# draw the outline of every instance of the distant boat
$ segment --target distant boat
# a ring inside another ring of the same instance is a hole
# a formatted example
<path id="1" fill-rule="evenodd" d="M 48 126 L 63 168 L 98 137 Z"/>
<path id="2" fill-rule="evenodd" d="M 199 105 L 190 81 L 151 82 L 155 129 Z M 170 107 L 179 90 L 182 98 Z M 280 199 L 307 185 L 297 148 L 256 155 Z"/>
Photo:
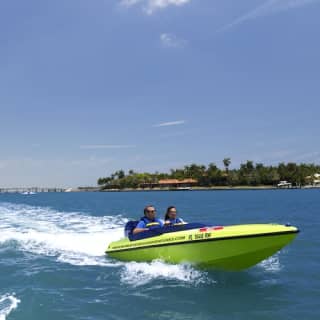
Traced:
<path id="1" fill-rule="evenodd" d="M 175 188 L 169 188 L 170 191 L 192 191 L 192 187 L 177 187 Z"/>
<path id="2" fill-rule="evenodd" d="M 290 188 L 292 187 L 292 183 L 285 181 L 280 181 L 277 185 L 278 188 Z"/>
<path id="3" fill-rule="evenodd" d="M 20 193 L 23 195 L 32 195 L 37 194 L 35 192 L 27 191 L 23 192 Z"/>

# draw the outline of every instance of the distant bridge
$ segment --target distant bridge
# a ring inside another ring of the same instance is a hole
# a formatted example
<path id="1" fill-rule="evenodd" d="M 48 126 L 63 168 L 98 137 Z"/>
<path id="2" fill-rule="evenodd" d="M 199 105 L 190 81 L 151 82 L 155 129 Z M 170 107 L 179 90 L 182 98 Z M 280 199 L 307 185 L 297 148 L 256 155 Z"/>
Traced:
<path id="1" fill-rule="evenodd" d="M 13 187 L 9 188 L 0 188 L 0 193 L 29 193 L 48 192 L 65 192 L 66 189 L 62 188 L 58 188 L 40 187 Z"/>

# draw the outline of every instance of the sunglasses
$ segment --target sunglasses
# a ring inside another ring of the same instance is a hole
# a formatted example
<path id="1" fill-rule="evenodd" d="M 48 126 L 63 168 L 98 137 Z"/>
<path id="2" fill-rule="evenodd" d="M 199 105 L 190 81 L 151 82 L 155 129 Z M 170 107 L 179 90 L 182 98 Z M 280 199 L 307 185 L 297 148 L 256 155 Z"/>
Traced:
<path id="1" fill-rule="evenodd" d="M 147 210 L 148 213 L 156 213 L 156 210 Z"/>

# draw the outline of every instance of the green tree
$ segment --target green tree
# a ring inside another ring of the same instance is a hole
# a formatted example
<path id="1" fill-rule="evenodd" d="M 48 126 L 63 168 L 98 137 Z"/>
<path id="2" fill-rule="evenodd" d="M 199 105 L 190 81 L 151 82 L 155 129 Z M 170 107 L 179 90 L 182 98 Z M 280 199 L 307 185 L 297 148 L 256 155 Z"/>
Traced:
<path id="1" fill-rule="evenodd" d="M 222 181 L 222 175 L 221 170 L 214 164 L 216 163 L 210 163 L 208 167 L 207 172 L 208 180 L 210 185 L 221 185 Z"/>
<path id="2" fill-rule="evenodd" d="M 225 158 L 224 157 L 223 162 L 225 169 L 225 170 L 228 175 L 229 169 L 229 167 L 231 163 L 231 159 L 229 158 Z"/>
<path id="3" fill-rule="evenodd" d="M 277 166 L 266 166 L 262 163 L 258 163 L 254 165 L 253 161 L 248 160 L 244 163 L 240 164 L 240 168 L 229 170 L 230 158 L 223 159 L 224 170 L 219 169 L 214 163 L 210 163 L 208 166 L 196 164 L 187 165 L 179 169 L 171 169 L 169 173 L 163 173 L 159 172 L 151 173 L 137 173 L 130 169 L 127 176 L 122 169 L 114 172 L 110 176 L 98 178 L 97 183 L 102 189 L 115 188 L 137 188 L 143 186 L 152 186 L 162 179 L 174 178 L 180 180 L 187 178 L 197 179 L 200 186 L 227 185 L 275 185 L 281 180 L 286 180 L 297 185 L 302 185 L 308 183 L 307 178 L 308 176 L 312 177 L 316 173 L 320 173 L 320 165 L 301 163 L 303 164 L 289 163 L 281 163 Z"/>

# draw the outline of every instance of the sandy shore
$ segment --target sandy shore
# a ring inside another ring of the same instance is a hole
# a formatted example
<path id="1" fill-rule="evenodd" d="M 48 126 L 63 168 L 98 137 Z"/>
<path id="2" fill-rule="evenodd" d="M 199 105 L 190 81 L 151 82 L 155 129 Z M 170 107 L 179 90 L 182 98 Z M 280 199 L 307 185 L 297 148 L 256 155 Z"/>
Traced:
<path id="1" fill-rule="evenodd" d="M 194 191 L 217 190 L 215 191 L 222 190 L 270 190 L 277 189 L 276 187 L 272 186 L 231 186 L 233 187 L 227 186 L 215 186 L 211 187 L 193 187 L 189 189 L 167 188 L 135 188 L 113 189 L 109 189 L 101 190 L 101 192 L 121 192 L 138 191 L 136 192 L 142 191 L 140 192 L 147 191 Z"/>

